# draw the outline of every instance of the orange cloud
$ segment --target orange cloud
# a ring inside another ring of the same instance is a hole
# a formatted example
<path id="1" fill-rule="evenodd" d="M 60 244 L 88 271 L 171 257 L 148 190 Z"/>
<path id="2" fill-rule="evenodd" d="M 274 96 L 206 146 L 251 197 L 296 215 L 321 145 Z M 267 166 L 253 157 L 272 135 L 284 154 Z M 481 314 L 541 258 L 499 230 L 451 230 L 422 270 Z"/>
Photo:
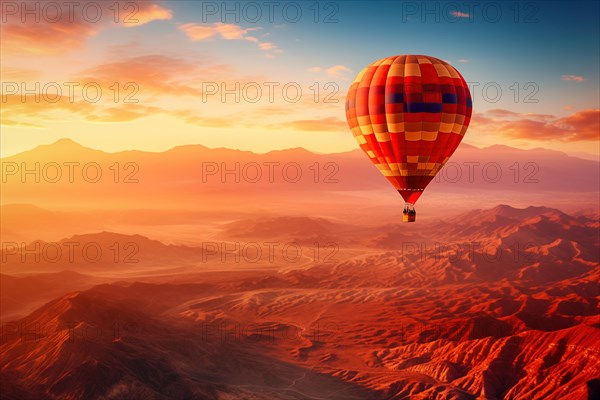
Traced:
<path id="1" fill-rule="evenodd" d="M 343 65 L 336 65 L 326 69 L 325 71 L 328 75 L 336 77 L 340 76 L 342 72 L 346 72 L 351 70 L 349 68 Z"/>
<path id="2" fill-rule="evenodd" d="M 468 18 L 472 16 L 470 14 L 458 11 L 455 11 L 451 12 L 451 16 L 452 15 L 459 18 Z"/>
<path id="3" fill-rule="evenodd" d="M 272 43 L 268 42 L 264 42 L 259 44 L 259 48 L 260 48 L 263 50 L 272 50 L 276 48 L 276 46 Z"/>
<path id="4" fill-rule="evenodd" d="M 52 119 L 51 113 L 58 111 L 73 113 L 86 116 L 91 113 L 94 107 L 91 103 L 83 101 L 77 101 L 67 96 L 47 96 L 28 94 L 21 95 L 9 94 L 3 94 L 1 103 L 0 122 L 2 125 L 23 126 L 40 126 L 31 120 L 48 119 Z"/>
<path id="5" fill-rule="evenodd" d="M 203 24 L 190 23 L 184 24 L 179 27 L 188 37 L 190 39 L 194 41 L 202 41 L 214 38 L 218 36 L 226 40 L 243 40 L 255 43 L 261 50 L 281 52 L 276 45 L 270 42 L 262 42 L 257 37 L 249 35 L 250 32 L 256 31 L 261 29 L 260 27 L 248 28 L 243 28 L 239 25 L 216 22 L 217 23 Z"/>
<path id="6" fill-rule="evenodd" d="M 97 35 L 102 29 L 110 25 L 118 25 L 128 27 L 139 26 L 155 20 L 172 18 L 172 12 L 152 2 L 139 0 L 135 1 L 122 2 L 84 0 L 76 2 L 3 2 L 3 9 L 1 29 L 2 39 L 2 53 L 7 54 L 32 54 L 36 55 L 51 54 L 60 54 L 80 49 L 90 37 Z"/>
<path id="7" fill-rule="evenodd" d="M 568 130 L 576 132 L 579 140 L 590 140 L 597 141 L 600 133 L 600 109 L 590 109 L 577 112 L 567 117 L 560 119 L 556 122 L 558 126 L 561 126 Z"/>
<path id="8" fill-rule="evenodd" d="M 161 55 L 145 55 L 126 59 L 122 61 L 104 64 L 83 71 L 80 77 L 75 79 L 81 82 L 95 82 L 107 88 L 118 82 L 121 87 L 131 82 L 138 87 L 141 95 L 152 93 L 179 95 L 188 95 L 197 96 L 201 95 L 201 91 L 191 86 L 192 76 L 203 71 L 204 76 L 211 76 L 211 69 L 200 70 L 195 64 L 188 63 L 182 60 Z"/>
<path id="9" fill-rule="evenodd" d="M 339 77 L 341 76 L 343 72 L 347 72 L 351 71 L 349 68 L 343 65 L 335 65 L 328 68 L 324 68 L 316 66 L 308 69 L 309 72 L 317 73 L 324 72 L 328 75 L 332 77 Z"/>
<path id="10" fill-rule="evenodd" d="M 39 128 L 42 126 L 35 124 L 31 123 L 22 121 L 17 121 L 5 118 L 0 115 L 0 126 L 5 126 L 22 127 L 35 128 Z"/>
<path id="11" fill-rule="evenodd" d="M 562 75 L 560 80 L 581 82 L 585 80 L 585 78 L 581 76 L 575 75 Z"/>
<path id="12" fill-rule="evenodd" d="M 248 33 L 260 29 L 258 28 L 250 28 L 244 29 L 240 26 L 233 24 L 227 24 L 219 22 L 205 25 L 192 23 L 181 25 L 180 28 L 191 40 L 198 41 L 206 40 L 218 36 L 227 40 L 246 40 L 254 42 L 258 41 L 257 37 L 249 36 Z"/>
<path id="13" fill-rule="evenodd" d="M 90 121 L 101 122 L 125 122 L 134 120 L 158 113 L 162 111 L 161 108 L 144 106 L 136 104 L 125 104 L 118 107 L 111 107 L 101 111 L 101 112 L 87 115 L 86 119 Z"/>
<path id="14" fill-rule="evenodd" d="M 172 19 L 173 15 L 172 11 L 164 8 L 157 4 L 149 4 L 144 2 L 145 6 L 132 14 L 128 19 L 123 21 L 125 27 L 133 27 L 143 25 L 153 21 L 160 20 L 168 20 Z"/>
<path id="15" fill-rule="evenodd" d="M 499 117 L 503 118 L 510 117 L 515 117 L 519 116 L 519 113 L 512 111 L 504 109 L 493 109 L 486 112 L 486 115 L 494 117 Z"/>
<path id="16" fill-rule="evenodd" d="M 0 73 L 2 77 L 2 82 L 25 82 L 32 81 L 38 78 L 43 75 L 41 71 L 32 69 L 22 68 L 18 68 L 2 66 L 0 69 Z"/>
<path id="17" fill-rule="evenodd" d="M 58 118 L 65 118 L 64 114 L 68 113 L 70 119 L 100 122 L 119 122 L 130 121 L 157 115 L 176 117 L 184 123 L 200 126 L 221 127 L 240 125 L 240 121 L 248 122 L 242 113 L 220 116 L 210 114 L 198 115 L 190 110 L 179 109 L 171 103 L 172 108 L 163 108 L 165 95 L 179 98 L 183 95 L 198 97 L 202 96 L 203 82 L 210 82 L 218 86 L 219 93 L 206 96 L 211 103 L 223 101 L 220 92 L 222 85 L 230 89 L 237 84 L 241 88 L 249 78 L 232 80 L 233 67 L 229 65 L 200 65 L 180 59 L 159 55 L 145 55 L 97 65 L 67 78 L 68 82 L 56 83 L 58 94 L 47 93 L 43 84 L 28 83 L 24 86 L 19 82 L 8 85 L 4 82 L 1 103 L 1 125 L 41 127 Z M 36 75 L 34 70 L 9 70 L 14 77 Z M 36 89 L 43 92 L 37 95 L 27 93 L 22 95 L 23 87 L 29 91 Z M 87 83 L 95 87 L 84 95 L 84 88 Z M 269 96 L 264 95 L 262 99 L 267 103 Z M 264 115 L 259 121 L 264 126 Z M 119 100 L 114 100 L 117 92 Z M 101 97 L 97 98 L 97 93 L 101 93 Z M 118 84 L 118 92 L 114 90 Z M 102 91 L 95 90 L 98 86 Z"/>
<path id="18" fill-rule="evenodd" d="M 557 118 L 554 115 L 546 114 L 529 113 L 523 114 L 508 110 L 504 109 L 493 109 L 486 111 L 486 115 L 494 117 L 507 118 L 518 118 L 522 116 L 526 116 L 527 118 L 542 119 L 544 120 L 549 119 L 553 119 Z"/>
<path id="19" fill-rule="evenodd" d="M 9 18 L 8 23 L 2 23 L 0 31 L 2 36 L 2 54 L 32 54 L 36 55 L 47 54 L 55 54 L 70 51 L 81 48 L 89 37 L 96 35 L 100 27 L 78 21 L 66 23 L 45 24 L 47 23 L 31 24 L 11 23 Z"/>
<path id="20" fill-rule="evenodd" d="M 348 126 L 346 122 L 338 118 L 334 117 L 326 117 L 326 118 L 310 120 L 299 120 L 291 121 L 276 125 L 273 127 L 282 128 L 287 128 L 304 131 L 333 131 L 338 132 L 341 130 L 347 130 Z"/>
<path id="21" fill-rule="evenodd" d="M 187 123 L 193 125 L 208 127 L 214 127 L 219 128 L 226 127 L 230 127 L 235 125 L 234 121 L 239 121 L 239 118 L 231 116 L 227 117 L 203 117 L 195 115 L 192 111 L 188 110 L 172 111 L 170 114 L 181 118 Z"/>
<path id="22" fill-rule="evenodd" d="M 54 82 L 48 90 L 44 84 L 27 82 L 3 82 L 2 88 L 1 109 L 2 125 L 28 126 L 56 118 L 56 112 L 65 112 L 81 116 L 86 120 L 110 122 L 129 121 L 157 113 L 161 109 L 154 107 L 143 107 L 136 103 L 140 101 L 151 102 L 166 95 L 179 96 L 185 95 L 200 96 L 202 90 L 193 87 L 199 75 L 209 78 L 228 71 L 229 65 L 219 65 L 201 67 L 178 59 L 157 55 L 148 55 L 100 65 L 86 70 L 62 83 Z M 38 75 L 34 70 L 3 69 L 13 78 Z M 35 90 L 38 94 L 23 93 L 23 90 Z M 87 84 L 93 85 L 92 89 L 83 91 Z"/>
<path id="23" fill-rule="evenodd" d="M 491 110 L 484 114 L 477 114 L 473 119 L 473 128 L 492 134 L 519 139 L 540 141 L 547 140 L 565 142 L 588 141 L 597 141 L 600 130 L 600 109 L 590 109 L 578 112 L 566 117 L 557 119 L 553 116 L 544 114 L 521 114 L 506 110 Z"/>

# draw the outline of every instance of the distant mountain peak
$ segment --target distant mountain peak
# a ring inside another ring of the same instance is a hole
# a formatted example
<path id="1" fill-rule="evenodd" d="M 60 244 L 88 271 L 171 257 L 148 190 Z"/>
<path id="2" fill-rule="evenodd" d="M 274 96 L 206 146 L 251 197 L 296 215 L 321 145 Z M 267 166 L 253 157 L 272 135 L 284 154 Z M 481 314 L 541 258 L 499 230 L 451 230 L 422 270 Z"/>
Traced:
<path id="1" fill-rule="evenodd" d="M 84 146 L 69 138 L 63 138 L 54 142 L 46 144 L 39 145 L 29 150 L 5 158 L 14 157 L 26 156 L 42 159 L 49 157 L 56 159 L 57 155 L 65 156 L 66 155 L 75 155 L 79 156 L 83 154 L 87 155 L 94 154 L 102 154 L 106 153 L 103 151 Z"/>
<path id="2" fill-rule="evenodd" d="M 501 204 L 489 210 L 490 213 L 497 215 L 514 218 L 516 217 L 519 218 L 532 216 L 550 212 L 556 213 L 563 214 L 562 212 L 556 209 L 546 207 L 542 206 L 529 206 L 525 208 L 518 208 L 505 204 Z"/>
<path id="3" fill-rule="evenodd" d="M 297 152 L 308 153 L 312 153 L 312 152 L 302 147 L 292 147 L 294 148 L 289 148 L 277 150 L 274 150 L 274 152 Z"/>
<path id="4" fill-rule="evenodd" d="M 513 147 L 501 144 L 495 144 L 483 148 L 483 149 L 498 150 L 524 150 Z"/>
<path id="5" fill-rule="evenodd" d="M 62 138 L 56 141 L 48 145 L 57 146 L 66 146 L 85 147 L 80 144 L 69 138 Z"/>

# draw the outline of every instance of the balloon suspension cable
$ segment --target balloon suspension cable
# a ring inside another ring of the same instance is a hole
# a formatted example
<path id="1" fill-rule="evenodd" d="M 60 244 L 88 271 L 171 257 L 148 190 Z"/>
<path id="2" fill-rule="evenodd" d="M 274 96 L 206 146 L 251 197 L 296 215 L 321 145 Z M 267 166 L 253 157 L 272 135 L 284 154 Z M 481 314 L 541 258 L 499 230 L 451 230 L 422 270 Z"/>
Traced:
<path id="1" fill-rule="evenodd" d="M 415 209 L 414 204 L 407 202 L 405 202 L 405 205 L 403 213 L 406 214 L 410 213 L 414 213 L 416 212 Z"/>

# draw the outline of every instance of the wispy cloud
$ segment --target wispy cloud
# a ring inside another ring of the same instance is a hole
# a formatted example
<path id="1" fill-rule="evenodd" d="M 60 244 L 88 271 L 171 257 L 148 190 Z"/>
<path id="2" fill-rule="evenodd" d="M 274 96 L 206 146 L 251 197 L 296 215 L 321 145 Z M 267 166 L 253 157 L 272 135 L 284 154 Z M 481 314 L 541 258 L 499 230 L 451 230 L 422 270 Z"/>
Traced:
<path id="1" fill-rule="evenodd" d="M 217 117 L 200 116 L 196 115 L 193 111 L 189 110 L 180 110 L 171 112 L 171 114 L 182 119 L 186 123 L 199 126 L 206 127 L 222 128 L 235 126 L 235 123 L 240 121 L 240 115 L 233 116 Z"/>
<path id="2" fill-rule="evenodd" d="M 336 77 L 340 76 L 342 72 L 346 72 L 351 70 L 349 68 L 343 65 L 336 65 L 329 68 L 325 69 L 325 71 L 328 75 Z"/>
<path id="3" fill-rule="evenodd" d="M 143 25 L 153 21 L 162 20 L 168 20 L 172 19 L 173 15 L 172 11 L 161 6 L 157 4 L 150 4 L 146 3 L 144 7 L 137 12 L 136 12 L 134 17 L 131 17 L 129 23 L 124 23 L 124 27 L 133 27 Z"/>
<path id="4" fill-rule="evenodd" d="M 261 50 L 278 52 L 282 52 L 273 42 L 264 42 L 250 33 L 261 29 L 260 27 L 244 28 L 238 25 L 215 22 L 217 23 L 205 24 L 188 23 L 178 26 L 192 41 L 203 41 L 219 37 L 225 40 L 241 40 L 256 43 Z"/>
<path id="5" fill-rule="evenodd" d="M 55 112 L 66 112 L 83 116 L 88 115 L 93 112 L 94 108 L 91 102 L 79 101 L 75 101 L 71 98 L 67 96 L 54 96 L 52 102 L 44 101 L 38 101 L 38 95 L 34 94 L 24 94 L 18 95 L 8 94 L 3 94 L 2 103 L 2 108 L 0 114 L 0 119 L 3 125 L 18 125 L 25 126 L 32 123 L 31 120 L 48 119 L 55 119 Z"/>
<path id="6" fill-rule="evenodd" d="M 325 117 L 327 118 L 304 120 L 296 120 L 282 123 L 273 126 L 279 128 L 286 128 L 303 131 L 334 131 L 338 132 L 347 130 L 348 128 L 347 123 L 338 118 L 334 117 Z"/>
<path id="7" fill-rule="evenodd" d="M 125 104 L 115 107 L 111 107 L 101 111 L 92 113 L 86 116 L 86 119 L 90 121 L 101 122 L 123 122 L 132 121 L 137 119 L 144 118 L 150 115 L 154 115 L 162 110 L 157 107 L 152 107 L 135 104 Z"/>
<path id="8" fill-rule="evenodd" d="M 504 109 L 491 109 L 486 112 L 485 115 L 493 117 L 504 118 L 520 118 L 524 117 L 543 120 L 551 120 L 557 118 L 553 115 L 549 114 L 529 113 L 520 113 Z"/>
<path id="9" fill-rule="evenodd" d="M 351 70 L 347 67 L 343 65 L 336 65 L 326 68 L 325 68 L 317 66 L 309 68 L 308 71 L 314 73 L 319 73 L 324 72 L 328 75 L 332 77 L 340 77 L 345 72 L 350 72 Z"/>
<path id="10" fill-rule="evenodd" d="M 470 18 L 471 16 L 470 14 L 458 11 L 454 11 L 450 13 L 455 17 L 462 18 Z"/>
<path id="11" fill-rule="evenodd" d="M 218 23 L 206 24 L 200 24 L 190 23 L 181 25 L 180 29 L 185 32 L 190 39 L 196 41 L 200 41 L 207 40 L 216 36 L 219 36 L 224 39 L 229 40 L 245 40 L 254 42 L 258 42 L 257 38 L 248 34 L 248 33 L 261 29 L 257 27 L 245 29 L 238 25 L 232 24 L 228 24 L 217 22 Z"/>
<path id="12" fill-rule="evenodd" d="M 202 73 L 206 76 L 215 76 L 210 69 L 203 69 L 194 64 L 175 58 L 162 55 L 147 55 L 143 56 L 132 57 L 113 62 L 98 65 L 81 72 L 75 79 L 79 82 L 95 82 L 104 87 L 108 87 L 117 82 L 125 83 L 132 82 L 140 89 L 140 94 L 183 95 L 199 96 L 202 92 L 191 85 L 194 76 Z"/>
<path id="13" fill-rule="evenodd" d="M 585 80 L 586 79 L 582 76 L 576 75 L 562 75 L 561 78 L 561 80 L 568 81 L 572 81 L 581 82 Z"/>
<path id="14" fill-rule="evenodd" d="M 600 128 L 600 109 L 590 109 L 577 112 L 566 117 L 560 118 L 546 114 L 524 114 L 506 110 L 497 109 L 481 114 L 477 114 L 473 119 L 473 128 L 495 135 L 527 140 L 568 142 L 587 141 L 597 141 Z"/>
<path id="15" fill-rule="evenodd" d="M 269 42 L 263 42 L 259 44 L 259 48 L 260 48 L 263 50 L 273 50 L 277 48 L 273 43 Z"/>

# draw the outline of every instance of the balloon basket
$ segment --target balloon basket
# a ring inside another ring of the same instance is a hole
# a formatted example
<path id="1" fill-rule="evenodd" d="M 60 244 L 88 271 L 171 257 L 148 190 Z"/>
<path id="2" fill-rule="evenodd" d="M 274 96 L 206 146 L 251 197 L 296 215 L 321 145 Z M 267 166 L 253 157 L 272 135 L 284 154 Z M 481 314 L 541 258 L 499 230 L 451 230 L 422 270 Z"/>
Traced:
<path id="1" fill-rule="evenodd" d="M 403 222 L 415 222 L 416 218 L 416 211 L 414 208 L 414 204 L 407 202 L 406 201 L 405 207 L 403 211 Z"/>
<path id="2" fill-rule="evenodd" d="M 416 214 L 403 214 L 403 222 L 415 222 L 416 218 Z"/>

